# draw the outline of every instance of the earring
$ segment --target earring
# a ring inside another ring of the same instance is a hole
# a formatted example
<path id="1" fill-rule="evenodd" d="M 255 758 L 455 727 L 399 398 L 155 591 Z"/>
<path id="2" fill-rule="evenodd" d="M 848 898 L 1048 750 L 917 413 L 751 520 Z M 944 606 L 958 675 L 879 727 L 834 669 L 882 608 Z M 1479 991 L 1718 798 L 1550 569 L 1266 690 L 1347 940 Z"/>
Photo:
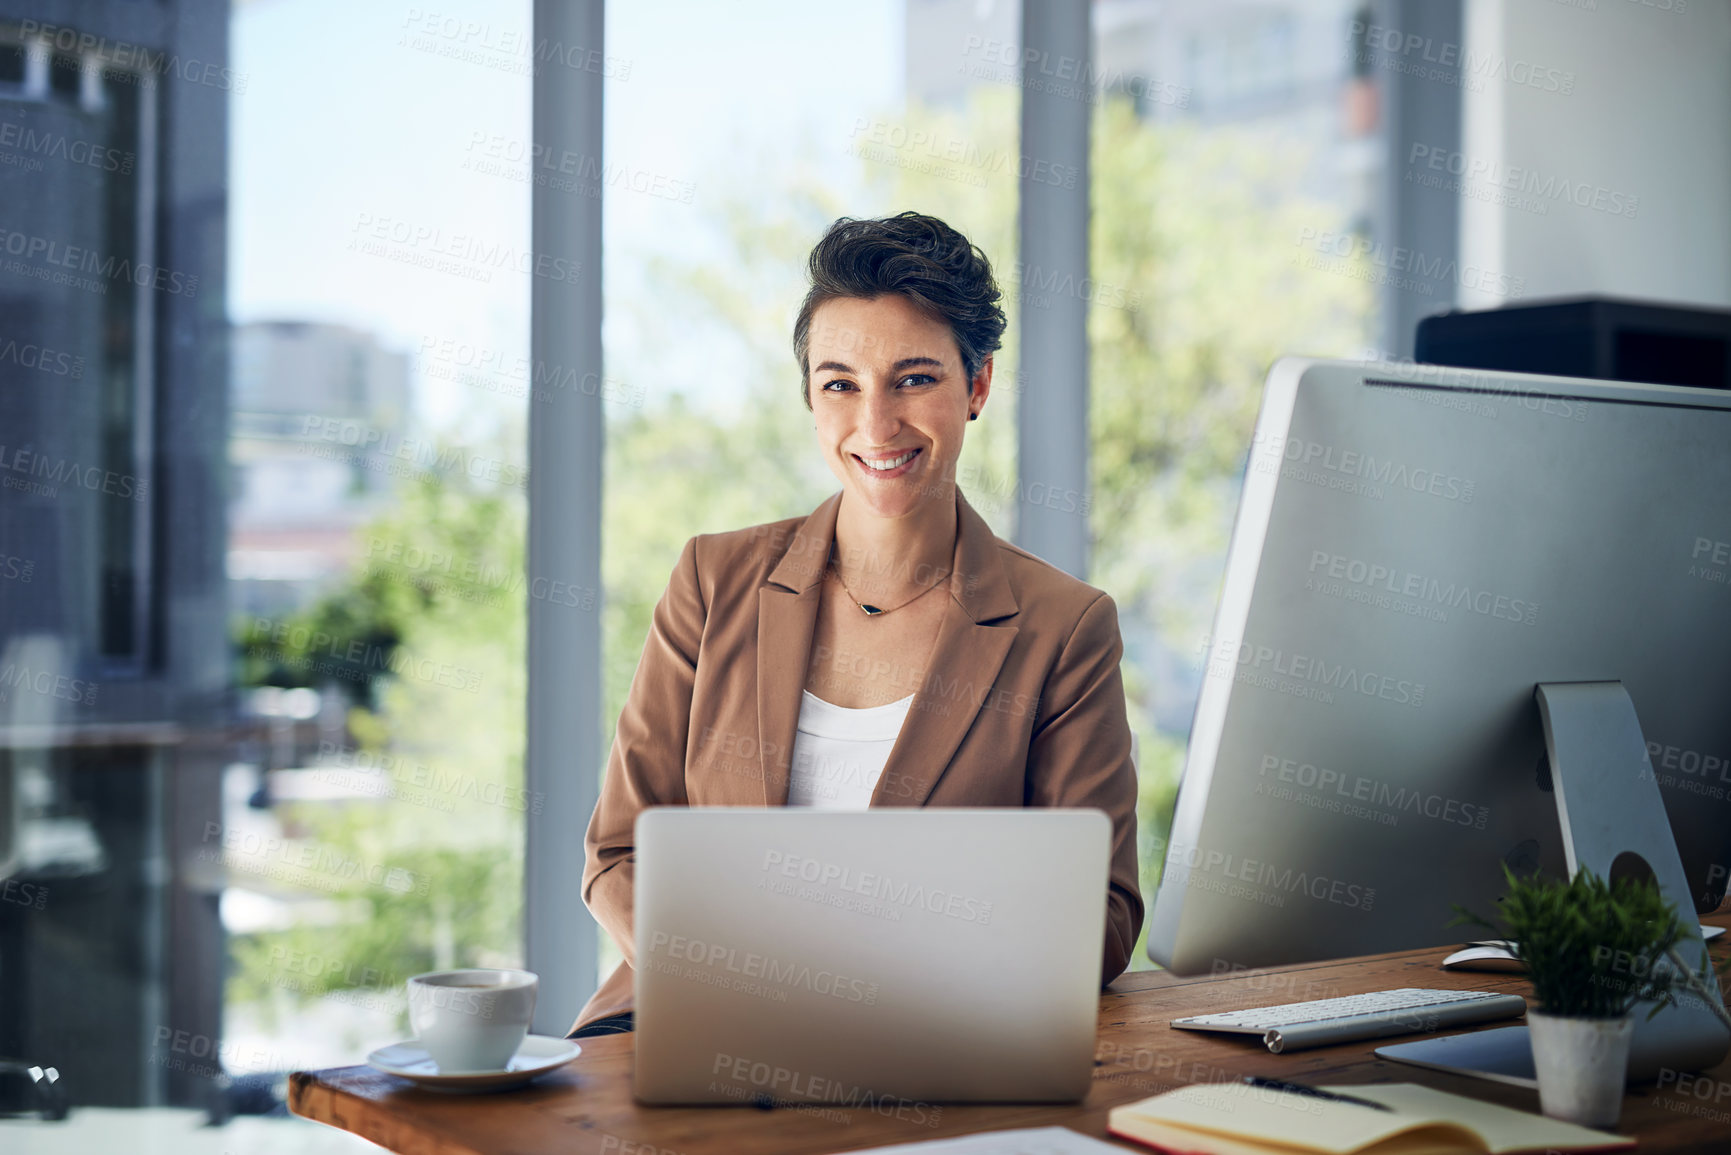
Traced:
<path id="1" fill-rule="evenodd" d="M 979 416 L 978 412 L 970 412 L 969 419 L 970 421 L 977 420 L 978 416 Z"/>

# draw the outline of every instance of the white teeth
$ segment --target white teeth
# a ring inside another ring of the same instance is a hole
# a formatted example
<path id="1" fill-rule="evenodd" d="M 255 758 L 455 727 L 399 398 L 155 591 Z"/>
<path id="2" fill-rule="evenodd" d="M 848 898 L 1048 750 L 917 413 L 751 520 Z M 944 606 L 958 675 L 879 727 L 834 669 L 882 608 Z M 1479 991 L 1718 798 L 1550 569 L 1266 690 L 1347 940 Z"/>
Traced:
<path id="1" fill-rule="evenodd" d="M 885 471 L 894 469 L 912 459 L 917 451 L 911 451 L 901 456 L 880 464 L 860 458 L 869 468 L 879 471 Z"/>

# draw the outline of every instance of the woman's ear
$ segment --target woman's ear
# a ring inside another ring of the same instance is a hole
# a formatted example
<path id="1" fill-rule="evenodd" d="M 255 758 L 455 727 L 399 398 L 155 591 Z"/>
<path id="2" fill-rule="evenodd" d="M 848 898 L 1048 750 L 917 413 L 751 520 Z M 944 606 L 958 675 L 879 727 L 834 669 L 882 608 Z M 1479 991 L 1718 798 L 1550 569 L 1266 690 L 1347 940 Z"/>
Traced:
<path id="1" fill-rule="evenodd" d="M 990 392 L 994 366 L 993 356 L 987 355 L 970 383 L 969 404 L 970 411 L 969 420 L 976 420 Z"/>

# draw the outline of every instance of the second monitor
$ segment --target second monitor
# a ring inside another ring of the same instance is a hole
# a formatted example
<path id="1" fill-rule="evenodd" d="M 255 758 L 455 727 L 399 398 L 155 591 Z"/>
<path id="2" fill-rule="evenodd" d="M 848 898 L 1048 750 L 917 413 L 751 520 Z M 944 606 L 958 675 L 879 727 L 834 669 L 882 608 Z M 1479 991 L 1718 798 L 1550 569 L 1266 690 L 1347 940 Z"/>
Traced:
<path id="1" fill-rule="evenodd" d="M 1719 392 L 1463 370 L 1286 360 L 1271 370 L 1249 463 L 1148 941 L 1150 957 L 1182 974 L 1458 943 L 1453 904 L 1491 912 L 1504 887 L 1501 864 L 1563 876 L 1569 867 L 1536 686 L 1596 682 L 1607 694 L 1552 693 L 1552 715 L 1564 699 L 1587 704 L 1566 714 L 1604 719 L 1621 688 L 1639 720 L 1632 761 L 1614 768 L 1573 766 L 1577 810 L 1641 777 L 1659 827 L 1674 832 L 1682 870 L 1655 869 L 1688 906 L 1711 910 L 1724 894 L 1731 841 L 1731 397 Z"/>

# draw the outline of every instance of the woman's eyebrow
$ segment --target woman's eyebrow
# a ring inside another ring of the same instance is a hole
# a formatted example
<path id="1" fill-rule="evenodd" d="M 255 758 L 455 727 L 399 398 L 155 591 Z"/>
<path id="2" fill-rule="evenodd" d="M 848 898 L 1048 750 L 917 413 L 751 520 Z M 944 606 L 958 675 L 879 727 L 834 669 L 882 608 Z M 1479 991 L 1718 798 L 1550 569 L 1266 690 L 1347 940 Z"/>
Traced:
<path id="1" fill-rule="evenodd" d="M 943 367 L 943 362 L 936 358 L 921 355 L 899 359 L 892 366 L 893 371 L 899 372 L 911 367 L 920 366 Z M 832 370 L 847 373 L 856 372 L 852 367 L 838 361 L 828 360 L 816 365 L 812 372 L 819 372 Z"/>

